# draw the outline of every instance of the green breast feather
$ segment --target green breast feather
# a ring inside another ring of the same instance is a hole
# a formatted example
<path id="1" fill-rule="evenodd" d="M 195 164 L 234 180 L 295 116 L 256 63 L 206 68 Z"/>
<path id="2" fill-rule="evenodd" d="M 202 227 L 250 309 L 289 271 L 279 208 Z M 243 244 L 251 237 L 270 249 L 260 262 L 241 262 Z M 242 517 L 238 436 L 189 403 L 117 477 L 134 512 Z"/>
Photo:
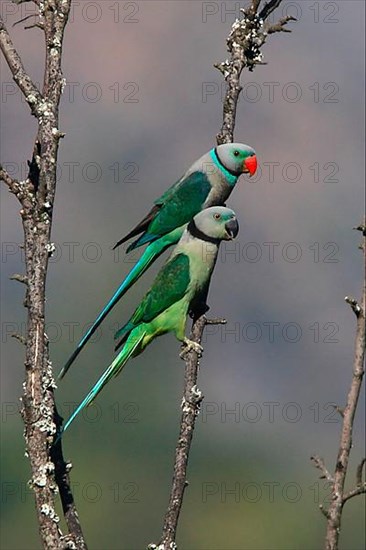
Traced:
<path id="1" fill-rule="evenodd" d="M 134 314 L 131 320 L 134 325 L 142 322 L 147 323 L 151 321 L 160 314 L 182 298 L 186 293 L 190 280 L 189 259 L 187 255 L 183 254 L 178 254 L 171 259 L 162 269 L 155 280 L 152 287 Z"/>

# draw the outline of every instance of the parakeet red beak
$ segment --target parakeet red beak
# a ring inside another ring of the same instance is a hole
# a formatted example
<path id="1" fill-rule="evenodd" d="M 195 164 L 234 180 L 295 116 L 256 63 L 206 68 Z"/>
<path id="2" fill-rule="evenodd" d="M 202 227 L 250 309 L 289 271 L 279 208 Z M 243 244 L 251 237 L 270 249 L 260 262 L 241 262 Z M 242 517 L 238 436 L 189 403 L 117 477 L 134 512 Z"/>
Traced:
<path id="1" fill-rule="evenodd" d="M 246 173 L 250 172 L 250 176 L 254 175 L 257 169 L 257 159 L 256 154 L 245 159 L 245 160 L 243 164 L 243 172 Z"/>

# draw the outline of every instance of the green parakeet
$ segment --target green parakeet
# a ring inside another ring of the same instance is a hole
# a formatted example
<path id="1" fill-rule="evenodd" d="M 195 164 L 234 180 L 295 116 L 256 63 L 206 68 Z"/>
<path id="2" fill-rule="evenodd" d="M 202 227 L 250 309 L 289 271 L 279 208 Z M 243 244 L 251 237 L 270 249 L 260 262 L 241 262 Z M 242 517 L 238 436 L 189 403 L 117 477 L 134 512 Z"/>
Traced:
<path id="1" fill-rule="evenodd" d="M 197 214 L 186 227 L 175 249 L 158 274 L 153 284 L 128 322 L 114 335 L 118 342 L 116 349 L 123 347 L 114 360 L 99 379 L 66 423 L 63 432 L 67 429 L 78 414 L 95 399 L 102 389 L 111 379 L 119 374 L 130 358 L 139 355 L 153 339 L 158 336 L 172 331 L 187 349 L 193 349 L 198 353 L 203 349 L 196 343 L 191 341 L 185 337 L 185 327 L 187 315 L 191 307 L 202 295 L 206 296 L 211 277 L 216 262 L 220 241 L 234 239 L 238 232 L 238 224 L 235 213 L 231 209 L 224 207 L 210 207 Z"/>

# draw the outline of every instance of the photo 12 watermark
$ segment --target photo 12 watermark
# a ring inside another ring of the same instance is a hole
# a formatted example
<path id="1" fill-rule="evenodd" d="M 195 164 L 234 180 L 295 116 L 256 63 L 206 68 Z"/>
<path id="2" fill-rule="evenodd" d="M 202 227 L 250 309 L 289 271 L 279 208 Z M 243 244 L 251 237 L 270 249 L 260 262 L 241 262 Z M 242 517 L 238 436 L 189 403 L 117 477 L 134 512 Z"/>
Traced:
<path id="1" fill-rule="evenodd" d="M 327 104 L 339 104 L 341 97 L 341 92 L 339 84 L 332 81 L 322 82 L 316 81 L 305 84 L 294 81 L 284 83 L 279 81 L 261 82 L 250 81 L 242 83 L 242 90 L 237 103 L 245 102 L 251 104 L 262 102 L 263 103 L 276 104 L 282 102 L 293 104 L 298 104 L 300 101 Z M 202 82 L 201 89 L 201 99 L 204 104 L 212 102 L 213 98 L 219 97 L 220 101 L 224 102 L 225 97 L 227 90 L 227 85 L 225 81 L 221 82 L 215 81 Z"/>
<path id="2" fill-rule="evenodd" d="M 111 503 L 116 504 L 139 504 L 142 500 L 142 493 L 141 486 L 135 481 L 127 481 L 123 482 L 117 481 L 110 484 L 103 484 L 98 481 L 88 481 L 84 482 L 70 481 L 70 488 L 75 498 L 84 502 L 90 505 L 96 504 L 101 502 L 107 505 Z M 32 503 L 34 500 L 34 492 L 31 482 L 7 481 L 2 481 L 1 486 L 1 500 L 2 504 L 27 503 Z"/>
<path id="3" fill-rule="evenodd" d="M 124 402 L 114 401 L 113 403 L 103 406 L 97 402 L 93 402 L 91 406 L 83 409 L 80 414 L 80 422 L 94 425 L 105 420 L 114 424 L 135 425 L 141 421 L 141 416 L 140 405 L 135 402 Z M 4 424 L 11 422 L 21 414 L 21 405 L 19 401 L 5 401 L 1 403 L 1 423 Z M 58 401 L 58 412 L 64 418 L 68 418 L 74 413 L 80 402 L 72 401 Z"/>
<path id="4" fill-rule="evenodd" d="M 298 21 L 304 21 L 317 24 L 338 24 L 341 20 L 341 2 L 327 1 L 300 0 L 302 1 L 286 1 L 280 4 L 275 14 L 271 13 L 267 19 L 269 23 L 274 24 L 278 20 L 289 16 L 293 17 Z M 237 19 L 241 19 L 243 16 L 242 10 L 248 2 L 244 3 L 239 1 L 203 1 L 201 4 L 201 19 L 202 23 L 209 23 L 215 21 L 219 21 L 224 24 L 231 24 Z"/>
<path id="5" fill-rule="evenodd" d="M 94 104 L 104 101 L 116 103 L 135 104 L 140 103 L 141 99 L 140 87 L 138 83 L 133 81 L 121 82 L 117 81 L 109 83 L 91 82 L 83 82 L 64 80 L 63 91 L 63 101 L 71 104 L 83 102 L 90 104 Z M 26 100 L 16 84 L 12 81 L 3 81 L 1 84 L 1 101 L 4 105 L 11 100 L 18 99 L 22 104 L 27 104 Z M 40 83 L 35 82 L 35 85 L 40 89 Z"/>
<path id="6" fill-rule="evenodd" d="M 284 424 L 311 423 L 320 424 L 318 423 L 331 424 L 340 423 L 341 418 L 337 404 L 332 402 L 321 403 L 315 402 L 308 404 L 300 403 L 293 401 L 284 402 L 276 401 L 272 401 L 256 402 L 252 401 L 244 402 L 216 402 L 205 400 L 201 403 L 200 420 L 203 424 L 211 423 L 228 424 L 239 424 L 244 423 L 255 424 L 259 423 L 266 424 Z"/>
<path id="7" fill-rule="evenodd" d="M 328 481 L 320 482 L 316 482 L 310 486 L 305 487 L 296 481 L 289 481 L 285 482 L 275 481 L 265 481 L 261 483 L 254 481 L 247 482 L 237 481 L 232 482 L 224 481 L 204 481 L 201 486 L 201 495 L 202 503 L 240 504 L 241 503 L 252 504 L 256 504 L 265 502 L 271 504 L 278 504 L 282 502 L 290 504 L 296 504 L 305 499 L 310 499 L 316 504 L 325 504 L 331 502 L 331 485 Z"/>
<path id="8" fill-rule="evenodd" d="M 84 23 L 95 25 L 101 22 L 111 22 L 119 25 L 124 24 L 136 24 L 140 22 L 144 2 L 116 0 L 118 1 L 105 1 L 73 0 L 71 3 L 68 21 L 68 25 Z M 32 21 L 31 17 L 37 18 L 40 9 L 33 2 L 21 1 L 3 0 L 1 3 L 1 15 L 5 23 L 12 23 L 17 20 L 19 21 L 23 20 Z"/>

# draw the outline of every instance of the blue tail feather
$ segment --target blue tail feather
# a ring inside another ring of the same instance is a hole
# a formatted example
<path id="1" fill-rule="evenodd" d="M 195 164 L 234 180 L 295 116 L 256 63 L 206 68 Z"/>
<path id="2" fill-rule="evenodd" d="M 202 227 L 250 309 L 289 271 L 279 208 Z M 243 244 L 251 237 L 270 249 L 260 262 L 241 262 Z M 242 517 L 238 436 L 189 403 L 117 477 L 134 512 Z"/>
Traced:
<path id="1" fill-rule="evenodd" d="M 143 257 L 141 258 L 121 284 L 103 309 L 94 322 L 81 339 L 73 353 L 59 374 L 59 379 L 62 379 L 66 374 L 70 367 L 91 337 L 95 332 L 105 318 L 132 284 L 143 272 L 139 273 L 138 272 L 141 267 Z M 144 270 L 148 267 L 148 263 L 144 268 Z M 136 272 L 137 272 L 137 276 L 135 277 Z"/>
<path id="2" fill-rule="evenodd" d="M 128 253 L 134 250 L 139 247 L 149 243 L 150 244 L 154 242 L 159 239 L 159 235 L 150 234 L 148 233 L 144 233 L 144 234 L 140 236 L 137 240 L 131 243 L 128 247 L 126 251 L 126 253 Z"/>
<path id="3" fill-rule="evenodd" d="M 123 337 L 126 339 L 126 335 L 133 329 L 135 325 L 134 326 L 133 322 L 130 321 L 127 323 L 118 330 L 116 332 L 113 339 L 118 340 Z"/>
<path id="4" fill-rule="evenodd" d="M 81 411 L 86 407 L 91 404 L 111 378 L 118 375 L 127 362 L 132 356 L 147 332 L 138 328 L 138 332 L 135 336 L 134 331 L 124 347 L 121 351 L 92 388 L 84 399 L 79 405 L 68 420 L 62 430 L 60 436 L 62 435 Z"/>
<path id="5" fill-rule="evenodd" d="M 175 237 L 175 233 L 172 241 L 172 233 L 162 237 L 152 243 L 144 250 L 143 254 L 113 295 L 94 322 L 81 339 L 76 348 L 60 372 L 58 378 L 62 379 L 65 375 L 86 344 L 108 314 L 132 285 L 146 270 L 165 249 L 179 240 L 180 236 Z"/>

